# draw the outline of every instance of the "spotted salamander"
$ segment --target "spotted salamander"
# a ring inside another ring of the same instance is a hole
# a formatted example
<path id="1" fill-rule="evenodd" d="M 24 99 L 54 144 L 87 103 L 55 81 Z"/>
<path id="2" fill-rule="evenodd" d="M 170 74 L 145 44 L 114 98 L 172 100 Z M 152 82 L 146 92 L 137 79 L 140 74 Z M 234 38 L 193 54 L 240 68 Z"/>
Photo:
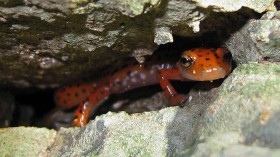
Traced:
<path id="1" fill-rule="evenodd" d="M 125 66 L 117 71 L 112 72 L 106 76 L 93 82 L 73 84 L 73 85 L 64 87 L 58 90 L 55 95 L 55 101 L 57 105 L 66 108 L 70 108 L 79 104 L 79 107 L 75 110 L 76 118 L 74 121 L 74 126 L 82 126 L 87 124 L 89 113 L 100 102 L 108 97 L 109 95 L 121 93 L 135 88 L 155 84 L 159 84 L 163 90 L 165 95 L 169 100 L 170 106 L 181 104 L 186 101 L 188 97 L 182 94 L 178 94 L 170 83 L 170 80 L 193 81 L 210 81 L 226 77 L 232 69 L 231 60 L 228 56 L 228 51 L 224 48 L 195 48 L 187 51 L 184 51 L 179 59 L 172 63 L 167 62 L 160 59 L 150 59 L 147 63 L 141 64 L 134 62 Z"/>

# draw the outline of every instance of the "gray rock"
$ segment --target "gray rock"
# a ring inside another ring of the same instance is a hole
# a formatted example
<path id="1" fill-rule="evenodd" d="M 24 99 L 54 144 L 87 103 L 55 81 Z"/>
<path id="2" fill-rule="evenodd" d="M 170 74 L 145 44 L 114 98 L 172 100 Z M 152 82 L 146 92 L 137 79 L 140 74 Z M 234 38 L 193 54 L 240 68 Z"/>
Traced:
<path id="1" fill-rule="evenodd" d="M 238 157 L 242 156 L 251 157 L 276 156 L 275 157 L 280 155 L 280 150 L 278 149 L 271 149 L 262 147 L 254 146 L 243 145 L 239 143 L 239 140 L 240 136 L 238 133 L 234 132 L 228 132 L 226 133 L 220 133 L 214 134 L 210 136 L 203 140 L 203 142 L 198 143 L 196 147 L 192 148 L 193 150 L 191 151 L 178 154 L 177 156 L 181 156 L 204 157 L 204 156 L 211 157 L 218 157 L 216 156 L 225 157 Z"/>
<path id="2" fill-rule="evenodd" d="M 218 96 L 207 109 L 201 122 L 196 144 L 179 155 L 184 156 L 186 155 L 198 157 L 207 156 L 278 156 L 280 152 L 279 145 L 279 125 L 277 121 L 279 120 L 279 104 L 280 100 L 279 95 L 280 91 L 279 89 L 280 75 L 279 70 L 280 66 L 277 64 L 244 64 L 235 69 L 233 73 L 225 80 L 224 84 L 220 87 Z"/>
<path id="3" fill-rule="evenodd" d="M 275 0 L 250 0 L 246 1 L 234 0 L 229 1 L 219 0 L 193 0 L 199 4 L 199 6 L 206 8 L 209 7 L 213 7 L 215 11 L 223 12 L 227 12 L 236 11 L 242 8 L 243 7 L 247 7 L 254 10 L 255 11 L 261 13 L 265 11 L 274 10 L 275 10 L 274 1 Z"/>
<path id="4" fill-rule="evenodd" d="M 31 157 L 46 156 L 47 149 L 53 142 L 56 135 L 56 131 L 43 128 L 25 127 L 18 127 L 16 128 L 4 128 L 0 129 L 0 155 L 3 156 L 12 156 L 16 157 L 21 156 L 27 156 Z"/>
<path id="5" fill-rule="evenodd" d="M 280 44 L 279 40 L 280 32 L 279 33 L 280 23 L 279 19 L 280 17 L 280 12 L 278 11 L 276 12 L 268 12 L 262 16 L 262 18 L 258 20 L 251 20 L 244 26 L 243 26 L 241 30 L 233 34 L 231 38 L 227 41 L 226 45 L 231 52 L 233 56 L 235 61 L 239 64 L 240 63 L 257 62 L 266 61 L 280 61 Z"/>
<path id="6" fill-rule="evenodd" d="M 93 121 L 86 126 L 74 132 L 70 132 L 64 129 L 59 132 L 60 136 L 64 137 L 64 143 L 68 141 L 70 143 L 59 145 L 62 147 L 56 147 L 56 145 L 52 148 L 50 154 L 55 154 L 59 156 L 113 156 L 117 154 L 121 156 L 164 156 L 167 154 L 171 154 L 178 151 L 182 151 L 188 142 L 187 139 L 193 139 L 194 136 L 190 136 L 194 133 L 195 127 L 190 127 L 194 125 L 194 113 L 189 113 L 179 118 L 174 119 L 178 114 L 182 115 L 182 111 L 178 110 L 178 108 L 171 108 L 167 109 L 164 109 L 158 112 L 149 112 L 141 114 L 134 114 L 131 116 L 123 112 L 116 114 L 109 113 L 103 116 L 99 117 L 93 122 Z"/>
<path id="7" fill-rule="evenodd" d="M 62 1 L 44 0 L 39 1 L 31 0 L 19 2 L 5 0 L 0 3 L 0 54 L 2 58 L 0 64 L 2 68 L 0 78 L 0 86 L 52 88 L 57 87 L 68 82 L 73 82 L 84 78 L 89 79 L 93 79 L 100 70 L 113 63 L 121 62 L 131 56 L 144 56 L 148 51 L 151 55 L 159 45 L 174 42 L 173 35 L 184 37 L 196 37 L 211 32 L 218 32 L 215 42 L 220 44 L 229 34 L 242 26 L 246 20 L 255 16 L 253 10 L 239 10 L 233 13 L 226 14 L 218 12 L 212 7 L 201 8 L 201 3 L 179 0 L 157 0 L 125 1 L 121 0 L 115 1 L 101 0 L 92 2 L 80 1 L 70 1 L 66 0 Z M 246 7 L 251 8 L 260 12 L 267 10 L 272 1 L 262 1 L 258 3 L 261 7 L 257 7 L 255 3 L 246 3 Z M 213 43 L 213 35 L 207 39 L 202 39 L 207 43 Z M 197 40 L 196 44 L 188 43 L 189 47 L 203 44 Z M 136 59 L 141 62 L 144 60 L 141 57 Z M 135 52 L 141 52 L 137 55 L 134 55 Z"/>

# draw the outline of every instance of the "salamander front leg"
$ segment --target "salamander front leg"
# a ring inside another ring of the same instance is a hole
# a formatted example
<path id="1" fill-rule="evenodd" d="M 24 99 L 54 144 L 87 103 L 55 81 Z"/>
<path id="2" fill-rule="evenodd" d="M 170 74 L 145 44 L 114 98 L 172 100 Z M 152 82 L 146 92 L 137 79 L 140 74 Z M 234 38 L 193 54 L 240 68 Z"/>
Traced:
<path id="1" fill-rule="evenodd" d="M 90 95 L 87 99 L 79 104 L 79 106 L 75 112 L 76 118 L 74 121 L 74 126 L 78 126 L 78 127 L 86 125 L 88 122 L 89 115 L 90 111 L 98 105 L 100 101 L 104 100 L 105 99 L 111 94 L 108 87 L 106 86 L 102 86 L 98 88 L 92 93 Z"/>
<path id="2" fill-rule="evenodd" d="M 88 106 L 89 106 L 88 103 L 89 105 L 89 100 L 87 99 L 86 101 L 82 101 L 79 105 L 79 106 L 76 110 L 75 112 L 76 118 L 73 123 L 75 125 L 73 126 L 77 126 L 79 127 L 83 126 L 87 124 L 88 117 L 90 110 Z"/>
<path id="3" fill-rule="evenodd" d="M 187 101 L 188 97 L 187 95 L 180 94 L 179 95 L 171 84 L 169 80 L 181 80 L 181 78 L 178 70 L 176 69 L 163 69 L 158 72 L 157 76 L 159 80 L 160 85 L 163 90 L 165 95 L 169 100 L 170 106 L 182 105 L 183 103 Z"/>

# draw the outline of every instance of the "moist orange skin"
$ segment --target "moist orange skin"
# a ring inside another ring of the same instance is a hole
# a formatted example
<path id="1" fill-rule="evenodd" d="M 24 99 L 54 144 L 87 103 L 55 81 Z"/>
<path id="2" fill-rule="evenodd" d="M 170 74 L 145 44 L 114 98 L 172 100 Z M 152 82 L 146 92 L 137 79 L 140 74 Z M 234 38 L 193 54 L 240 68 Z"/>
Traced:
<path id="1" fill-rule="evenodd" d="M 195 48 L 182 53 L 180 60 L 176 63 L 171 64 L 163 62 L 160 60 L 152 60 L 147 64 L 129 64 L 115 72 L 109 74 L 105 77 L 88 83 L 80 83 L 64 87 L 58 90 L 55 95 L 55 101 L 59 107 L 68 108 L 78 105 L 79 106 L 75 113 L 77 118 L 73 121 L 75 126 L 82 126 L 87 124 L 89 113 L 99 102 L 105 99 L 111 94 L 120 93 L 136 88 L 154 84 L 159 84 L 163 90 L 166 97 L 169 99 L 170 105 L 179 105 L 187 100 L 187 95 L 177 94 L 169 80 L 193 81 L 212 81 L 217 79 L 224 78 L 231 72 L 231 59 L 225 59 L 226 51 L 224 48 Z"/>

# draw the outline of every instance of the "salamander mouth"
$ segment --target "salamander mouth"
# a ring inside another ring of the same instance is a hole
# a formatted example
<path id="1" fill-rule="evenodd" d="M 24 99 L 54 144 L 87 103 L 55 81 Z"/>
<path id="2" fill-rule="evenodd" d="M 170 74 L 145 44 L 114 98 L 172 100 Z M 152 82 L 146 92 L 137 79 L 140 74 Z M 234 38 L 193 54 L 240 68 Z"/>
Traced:
<path id="1" fill-rule="evenodd" d="M 201 71 L 198 73 L 193 72 L 191 73 L 186 73 L 182 72 L 181 74 L 184 79 L 184 80 L 195 81 L 211 81 L 219 79 L 224 78 L 227 76 L 227 71 L 225 69 L 221 68 L 214 68 L 212 69 L 208 69 Z"/>

